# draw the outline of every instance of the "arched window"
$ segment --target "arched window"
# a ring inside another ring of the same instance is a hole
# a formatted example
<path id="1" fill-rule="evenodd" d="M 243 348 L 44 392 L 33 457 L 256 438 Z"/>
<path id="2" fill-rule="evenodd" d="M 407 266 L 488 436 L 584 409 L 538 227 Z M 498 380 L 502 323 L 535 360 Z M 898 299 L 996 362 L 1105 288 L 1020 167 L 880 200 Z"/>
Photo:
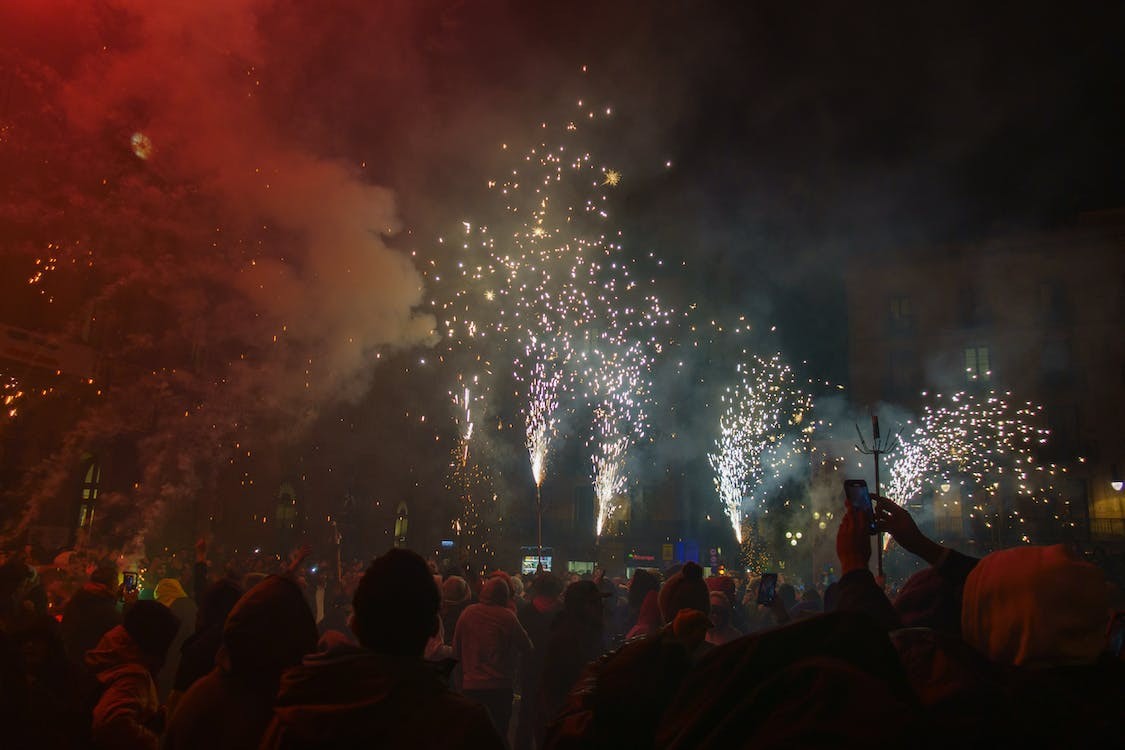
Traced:
<path id="1" fill-rule="evenodd" d="M 402 501 L 399 505 L 396 512 L 396 518 L 394 528 L 394 547 L 405 547 L 408 533 L 408 509 L 406 503 Z"/>
<path id="2" fill-rule="evenodd" d="M 101 469 L 98 459 L 91 454 L 86 454 L 83 458 L 83 478 L 81 488 L 79 509 L 78 528 L 88 532 L 91 528 L 94 516 L 94 511 L 99 491 Z"/>

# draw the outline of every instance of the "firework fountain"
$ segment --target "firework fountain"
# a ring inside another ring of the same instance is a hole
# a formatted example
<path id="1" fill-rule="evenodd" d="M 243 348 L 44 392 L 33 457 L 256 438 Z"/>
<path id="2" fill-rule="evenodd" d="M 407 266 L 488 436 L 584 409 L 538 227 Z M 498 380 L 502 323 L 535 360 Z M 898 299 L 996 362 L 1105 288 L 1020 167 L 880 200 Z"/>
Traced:
<path id="1" fill-rule="evenodd" d="M 600 537 L 609 521 L 621 508 L 619 499 L 628 487 L 626 469 L 629 447 L 645 438 L 651 393 L 647 375 L 651 364 L 642 345 L 607 335 L 601 345 L 585 358 L 587 366 L 583 372 L 593 416 L 592 432 L 588 444 L 592 452 L 593 486 L 597 505 L 595 534 Z"/>
<path id="2" fill-rule="evenodd" d="M 1036 425 L 1042 423 L 1042 407 L 1029 402 L 1020 403 L 1013 400 L 1011 393 L 994 391 L 984 393 L 922 394 L 930 398 L 918 423 L 908 427 L 903 436 L 903 444 L 891 466 L 888 496 L 902 504 L 922 494 L 927 487 L 944 487 L 956 484 L 961 487 L 970 506 L 970 517 L 982 519 L 986 528 L 993 529 L 994 522 L 1000 525 L 998 541 L 1002 541 L 1002 529 L 1011 521 L 1020 522 L 1018 508 L 1004 508 L 1003 495 L 1007 491 L 1038 502 L 1049 503 L 1057 493 L 1053 479 L 1066 472 L 1064 467 L 1036 461 L 1035 450 L 1048 441 L 1049 431 Z M 1020 541 L 1030 542 L 1030 538 L 1025 534 Z"/>
<path id="3" fill-rule="evenodd" d="M 595 484 L 612 488 L 622 486 L 624 456 L 645 418 L 633 410 L 638 394 L 649 390 L 640 384 L 646 352 L 660 349 L 658 326 L 667 325 L 670 317 L 653 294 L 632 276 L 622 247 L 610 239 L 606 192 L 620 183 L 621 173 L 598 162 L 581 147 L 577 124 L 568 121 L 561 129 L 541 128 L 544 135 L 558 138 L 554 144 L 544 140 L 528 151 L 505 179 L 489 181 L 488 188 L 505 203 L 499 231 L 464 221 L 464 239 L 455 274 L 451 274 L 438 311 L 444 322 L 446 356 L 459 369 L 458 380 L 473 377 L 486 401 L 505 362 L 509 362 L 525 430 L 525 440 L 541 526 L 542 490 L 564 413 L 574 412 L 576 388 L 585 385 L 600 440 L 595 441 L 602 458 L 595 460 Z M 612 382 L 601 368 L 619 367 L 627 356 L 631 364 L 624 369 L 632 376 Z M 578 102 L 583 121 L 595 121 L 610 110 L 592 111 Z M 430 283 L 440 282 L 440 273 L 428 272 Z M 607 514 L 599 511 L 599 532 Z M 629 336 L 640 340 L 630 348 Z"/>
<path id="4" fill-rule="evenodd" d="M 765 500 L 769 493 L 779 488 L 782 478 L 788 475 L 800 457 L 808 452 L 813 424 L 810 415 L 813 397 L 796 385 L 792 369 L 777 355 L 769 359 L 753 356 L 735 368 L 740 382 L 726 388 L 721 397 L 722 409 L 714 452 L 707 455 L 714 474 L 714 484 L 739 544 L 743 543 L 743 513 L 747 504 L 756 507 Z"/>

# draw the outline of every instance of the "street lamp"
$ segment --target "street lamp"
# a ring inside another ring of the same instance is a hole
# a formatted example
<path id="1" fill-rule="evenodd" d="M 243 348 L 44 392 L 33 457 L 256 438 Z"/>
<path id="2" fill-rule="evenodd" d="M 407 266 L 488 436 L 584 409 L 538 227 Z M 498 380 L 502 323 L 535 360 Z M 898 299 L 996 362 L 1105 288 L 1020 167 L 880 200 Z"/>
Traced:
<path id="1" fill-rule="evenodd" d="M 1111 468 L 1111 477 L 1110 486 L 1114 491 L 1119 492 L 1125 487 L 1125 481 L 1123 481 L 1119 473 L 1117 465 L 1113 464 Z"/>

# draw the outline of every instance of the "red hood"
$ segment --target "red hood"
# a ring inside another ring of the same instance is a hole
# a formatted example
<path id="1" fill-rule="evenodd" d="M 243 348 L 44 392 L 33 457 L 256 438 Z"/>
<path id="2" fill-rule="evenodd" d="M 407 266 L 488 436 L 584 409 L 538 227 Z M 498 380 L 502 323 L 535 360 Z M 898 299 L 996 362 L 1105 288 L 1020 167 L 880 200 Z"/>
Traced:
<path id="1" fill-rule="evenodd" d="M 149 672 L 144 655 L 122 625 L 118 625 L 105 633 L 95 649 L 90 650 L 85 657 L 85 663 L 87 667 L 101 683 L 107 684 L 123 674 L 130 672 Z"/>

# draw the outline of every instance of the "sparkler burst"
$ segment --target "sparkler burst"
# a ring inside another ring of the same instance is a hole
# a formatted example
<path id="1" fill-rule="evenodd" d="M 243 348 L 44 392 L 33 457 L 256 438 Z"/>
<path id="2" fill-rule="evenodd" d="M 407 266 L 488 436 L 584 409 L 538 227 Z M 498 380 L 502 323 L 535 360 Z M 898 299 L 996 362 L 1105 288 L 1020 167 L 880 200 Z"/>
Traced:
<path id="1" fill-rule="evenodd" d="M 1013 401 L 1011 393 L 991 390 L 986 393 L 961 392 L 949 395 L 935 394 L 924 408 L 920 421 L 904 434 L 902 447 L 895 455 L 891 468 L 891 480 L 886 492 L 897 502 L 904 503 L 920 495 L 929 487 L 958 486 L 969 504 L 971 517 L 985 519 L 985 526 L 991 528 L 993 523 L 1021 522 L 1018 509 L 1010 508 L 1002 514 L 1007 518 L 997 518 L 996 501 L 1001 494 L 1008 493 L 1046 503 L 1058 493 L 1053 480 L 1066 472 L 1065 467 L 1037 462 L 1035 451 L 1049 440 L 1049 431 L 1042 426 L 1043 407 L 1032 403 Z"/>
<path id="2" fill-rule="evenodd" d="M 810 415 L 813 404 L 812 397 L 795 383 L 794 373 L 778 354 L 769 359 L 753 356 L 736 367 L 740 382 L 726 388 L 721 397 L 722 409 L 714 452 L 707 455 L 714 474 L 714 484 L 739 544 L 743 543 L 743 512 L 746 505 L 757 506 L 778 486 L 780 478 L 788 473 L 800 456 L 807 454 L 814 425 Z"/>
<path id="3" fill-rule="evenodd" d="M 641 344 L 607 332 L 602 337 L 602 345 L 582 357 L 586 365 L 583 376 L 593 414 L 593 429 L 588 443 L 592 450 L 593 484 L 597 504 L 596 533 L 600 537 L 607 524 L 622 507 L 620 498 L 629 485 L 625 471 L 630 446 L 645 438 L 651 393 L 648 377 L 650 361 Z"/>
<path id="4" fill-rule="evenodd" d="M 582 390 L 594 419 L 590 444 L 595 450 L 595 485 L 599 487 L 599 534 L 609 513 L 611 498 L 619 494 L 625 482 L 624 463 L 629 445 L 644 436 L 645 410 L 636 405 L 649 397 L 644 378 L 650 352 L 660 352 L 662 329 L 672 318 L 651 290 L 656 281 L 633 278 L 633 265 L 618 240 L 622 233 L 610 231 L 605 188 L 618 184 L 620 172 L 606 168 L 583 148 L 579 129 L 573 121 L 560 128 L 543 127 L 544 140 L 526 152 L 505 179 L 488 181 L 488 189 L 504 203 L 495 227 L 465 220 L 455 271 L 443 281 L 435 263 L 426 274 L 437 294 L 433 305 L 443 325 L 445 355 L 458 372 L 458 382 L 471 379 L 486 401 L 505 377 L 511 376 L 523 421 L 531 475 L 538 489 L 545 480 L 562 413 L 575 411 L 577 393 Z"/>
<path id="5" fill-rule="evenodd" d="M 556 433 L 557 421 L 555 416 L 559 406 L 559 392 L 563 374 L 559 368 L 548 369 L 545 362 L 536 362 L 529 386 L 526 407 L 526 447 L 528 451 L 533 478 L 537 487 L 541 487 L 545 477 L 548 452 L 551 440 Z"/>
<path id="6" fill-rule="evenodd" d="M 926 485 L 970 481 L 976 486 L 992 493 L 999 478 L 1010 476 L 1015 479 L 1017 491 L 1024 495 L 1033 491 L 1032 477 L 1038 473 L 1052 474 L 1059 469 L 1053 465 L 1038 465 L 1034 456 L 1035 447 L 1047 443 L 1049 431 L 1035 424 L 1042 421 L 1042 407 L 1030 403 L 1013 403 L 1009 392 L 990 391 L 986 394 L 958 392 L 947 397 L 936 393 L 932 403 L 926 404 L 918 424 L 904 436 L 904 445 L 897 454 L 891 467 L 890 496 L 900 503 L 918 496 Z"/>

